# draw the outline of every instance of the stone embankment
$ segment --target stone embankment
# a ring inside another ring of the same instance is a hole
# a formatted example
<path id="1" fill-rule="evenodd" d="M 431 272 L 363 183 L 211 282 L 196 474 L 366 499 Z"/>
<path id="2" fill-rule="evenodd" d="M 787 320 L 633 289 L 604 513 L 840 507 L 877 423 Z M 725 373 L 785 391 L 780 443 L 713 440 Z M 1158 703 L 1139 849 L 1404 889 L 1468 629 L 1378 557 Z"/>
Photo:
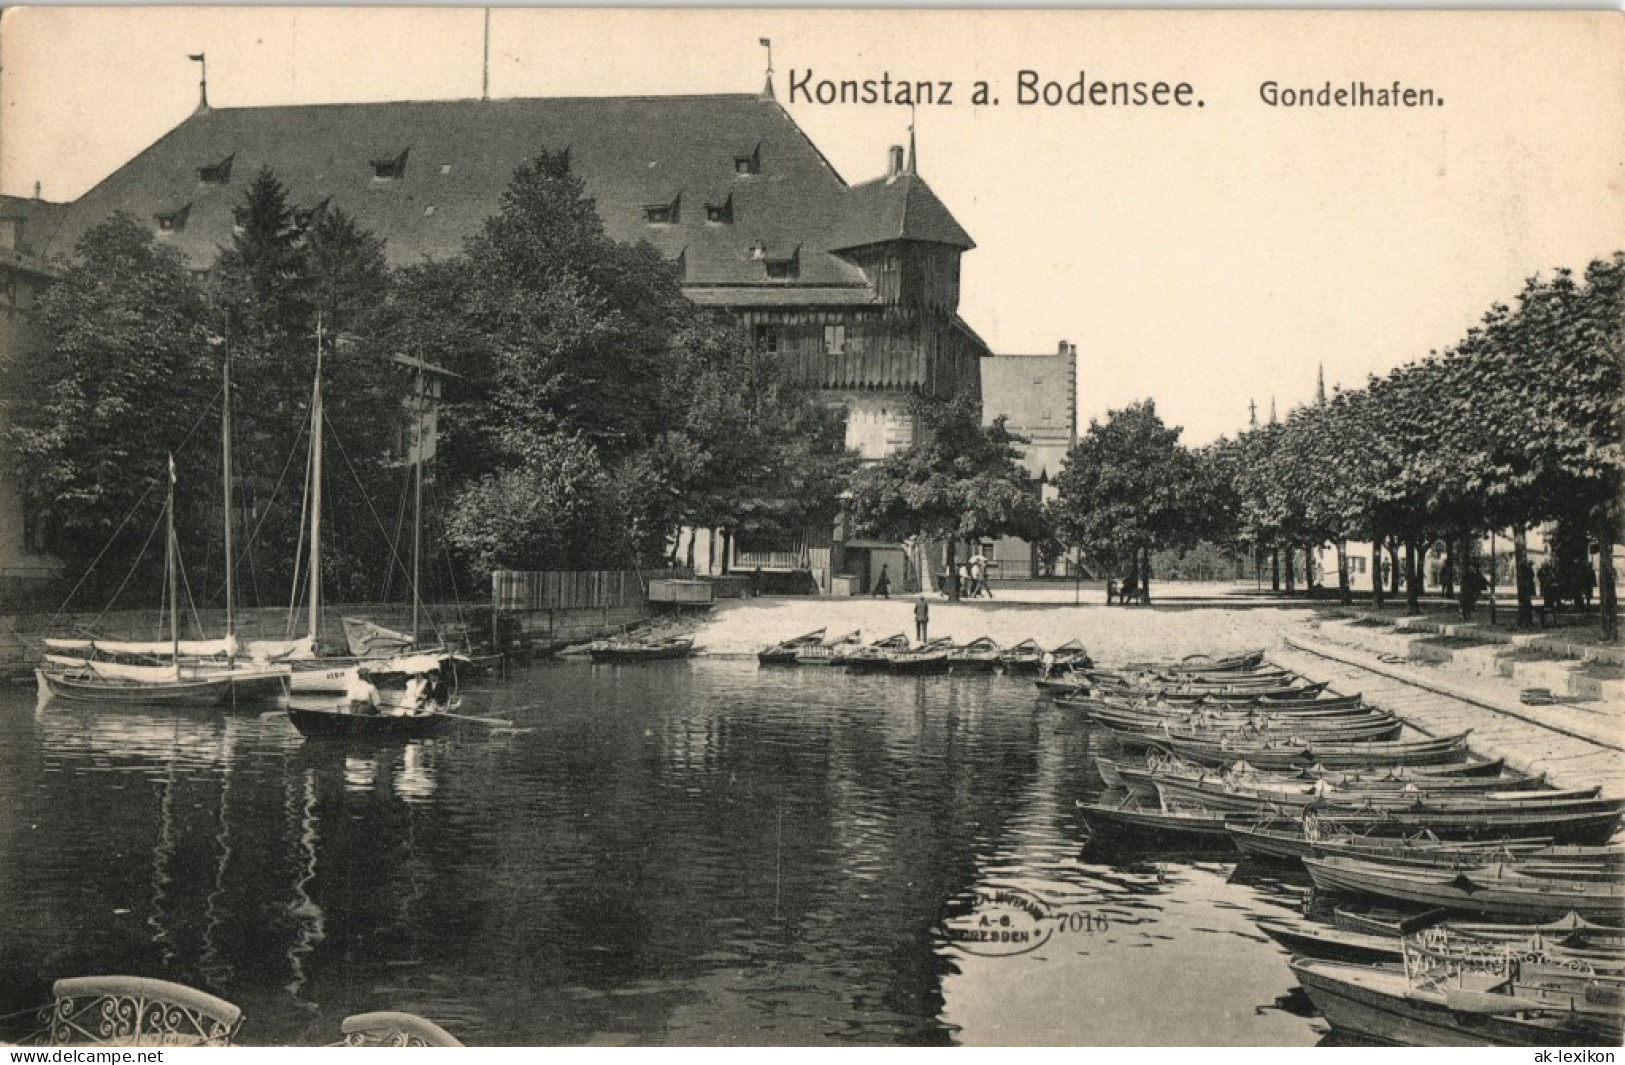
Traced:
<path id="1" fill-rule="evenodd" d="M 1545 772 L 1561 787 L 1603 786 L 1606 795 L 1625 798 L 1625 680 L 1614 660 L 1618 650 L 1565 644 L 1556 636 L 1520 636 L 1435 621 L 1373 617 L 1321 618 L 1299 630 L 1283 633 L 1287 647 L 1273 656 L 1284 665 L 1332 683 L 1335 689 L 1362 692 L 1368 701 L 1391 709 L 1420 731 L 1439 736 L 1471 729 L 1474 749 L 1523 771 Z M 1543 706 L 1524 701 L 1524 692 L 1545 688 L 1557 701 Z"/>

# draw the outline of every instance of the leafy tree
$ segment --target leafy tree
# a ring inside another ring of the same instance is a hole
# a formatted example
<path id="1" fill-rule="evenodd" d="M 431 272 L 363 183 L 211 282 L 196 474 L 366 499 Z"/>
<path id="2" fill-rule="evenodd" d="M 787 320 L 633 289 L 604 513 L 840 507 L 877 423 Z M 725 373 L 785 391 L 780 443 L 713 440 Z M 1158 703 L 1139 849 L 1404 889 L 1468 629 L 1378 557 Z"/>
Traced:
<path id="1" fill-rule="evenodd" d="M 847 506 L 855 524 L 876 534 L 898 540 L 917 538 L 946 541 L 948 573 L 957 573 L 957 542 L 1012 535 L 1036 542 L 1048 539 L 1048 526 L 1034 485 L 1019 464 L 1019 444 L 1027 441 L 1007 431 L 1002 417 L 990 426 L 981 426 L 976 403 L 969 396 L 946 401 L 921 397 L 916 399 L 911 410 L 918 426 L 913 446 L 860 469 L 852 476 Z M 959 597 L 957 581 L 950 580 L 951 596 Z"/>
<path id="2" fill-rule="evenodd" d="M 609 238 L 566 153 L 542 152 L 518 169 L 499 212 L 456 260 L 402 270 L 388 304 L 385 334 L 397 350 L 446 365 L 462 376 L 447 389 L 440 460 L 458 518 L 448 534 L 476 572 L 542 555 L 554 567 L 624 565 L 655 559 L 680 525 L 736 530 L 788 529 L 833 515 L 849 464 L 831 416 L 788 382 L 780 362 L 754 353 L 735 324 L 695 306 L 682 295 L 677 269 L 646 244 L 621 244 Z M 596 514 L 617 533 L 588 541 L 569 535 L 570 521 L 528 534 L 504 511 L 503 486 L 515 489 L 528 507 L 568 502 L 564 513 Z"/>
<path id="3" fill-rule="evenodd" d="M 1203 481 L 1197 458 L 1179 443 L 1180 427 L 1167 427 L 1157 415 L 1153 401 L 1148 399 L 1109 413 L 1105 423 L 1092 420 L 1088 431 L 1068 455 L 1055 482 L 1059 495 L 1050 508 L 1060 539 L 1096 556 L 1130 560 L 1149 596 L 1150 554 L 1155 550 L 1195 544 L 1202 530 Z"/>
<path id="4" fill-rule="evenodd" d="M 329 493 L 323 546 L 325 593 L 338 598 L 372 598 L 390 578 L 388 561 L 396 554 L 372 508 L 397 493 L 402 421 L 407 417 L 411 379 L 393 365 L 388 340 L 380 336 L 381 310 L 391 286 L 382 242 L 356 225 L 343 211 L 323 203 L 305 209 L 294 205 L 271 169 L 262 169 L 234 210 L 234 242 L 222 252 L 212 279 L 216 313 L 233 359 L 240 480 L 245 503 L 262 517 L 255 525 L 245 589 L 250 599 L 278 602 L 291 581 L 301 535 L 298 486 L 287 479 L 308 434 L 311 391 L 321 337 L 328 460 L 323 475 L 336 490 Z"/>
<path id="5" fill-rule="evenodd" d="M 10 352 L 0 357 L 1 395 L 7 397 L 3 432 L 15 459 L 19 485 L 51 529 L 51 546 L 71 575 L 82 573 L 105 547 L 109 552 L 87 587 L 104 593 L 126 576 L 162 503 L 164 490 L 153 491 L 118 543 L 108 543 L 125 516 L 164 473 L 166 452 L 180 456 L 179 504 L 191 511 L 179 524 L 190 529 L 201 524 L 207 477 L 198 476 L 217 452 L 218 434 L 211 423 L 192 437 L 217 390 L 218 357 L 212 344 L 204 295 L 179 253 L 156 242 L 149 230 L 127 214 L 118 214 L 87 232 L 75 248 L 74 262 L 40 300 L 37 319 L 46 340 L 38 355 Z M 155 590 L 163 553 L 150 551 L 133 589 Z"/>

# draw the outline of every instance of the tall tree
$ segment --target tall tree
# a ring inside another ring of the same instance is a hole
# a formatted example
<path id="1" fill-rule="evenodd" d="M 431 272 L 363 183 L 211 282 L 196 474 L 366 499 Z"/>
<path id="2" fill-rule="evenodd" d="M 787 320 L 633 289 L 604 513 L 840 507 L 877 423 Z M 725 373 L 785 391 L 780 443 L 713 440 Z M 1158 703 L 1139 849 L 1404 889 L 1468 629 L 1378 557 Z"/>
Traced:
<path id="1" fill-rule="evenodd" d="M 104 592 L 122 580 L 135 560 L 164 493 L 158 490 L 116 544 L 108 541 L 135 504 L 164 473 L 166 453 L 179 453 L 204 417 L 217 388 L 218 364 L 204 296 L 182 257 L 129 215 L 118 214 L 87 232 L 76 246 L 74 261 L 40 299 L 37 319 L 46 340 L 40 353 L 5 352 L 0 358 L 5 406 L 2 430 L 16 462 L 19 485 L 50 530 L 51 548 L 76 578 L 105 547 L 109 552 L 88 586 Z M 185 526 L 196 527 L 209 499 L 201 471 L 217 469 L 218 435 L 211 423 L 192 438 L 189 452 L 181 457 L 181 503 L 194 511 Z M 140 574 L 154 588 L 160 555 L 152 554 Z"/>
<path id="2" fill-rule="evenodd" d="M 1202 474 L 1196 459 L 1179 441 L 1181 429 L 1164 425 L 1152 400 L 1148 399 L 1109 413 L 1106 422 L 1091 421 L 1088 431 L 1068 455 L 1055 482 L 1059 495 L 1050 508 L 1060 539 L 1097 557 L 1130 558 L 1149 600 L 1149 555 L 1154 550 L 1192 545 L 1201 533 Z"/>
<path id="3" fill-rule="evenodd" d="M 984 428 L 974 399 L 964 396 L 947 401 L 918 397 L 911 408 L 918 429 L 912 446 L 858 470 L 852 477 L 847 506 L 857 526 L 898 541 L 912 538 L 945 541 L 948 574 L 957 573 L 957 543 L 1012 534 L 1036 543 L 1048 539 L 1049 529 L 1034 483 L 1019 464 L 1019 444 L 1027 441 L 1009 432 L 1001 418 Z M 957 600 L 961 591 L 956 580 L 949 579 L 950 595 Z"/>

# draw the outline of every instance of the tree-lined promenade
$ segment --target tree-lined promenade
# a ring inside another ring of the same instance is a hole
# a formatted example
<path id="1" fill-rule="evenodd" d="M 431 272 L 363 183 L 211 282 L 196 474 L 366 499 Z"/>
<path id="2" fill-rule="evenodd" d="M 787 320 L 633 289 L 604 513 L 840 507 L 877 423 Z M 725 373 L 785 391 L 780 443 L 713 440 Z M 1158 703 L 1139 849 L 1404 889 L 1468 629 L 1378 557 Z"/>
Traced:
<path id="1" fill-rule="evenodd" d="M 1488 533 L 1511 532 L 1520 625 L 1533 625 L 1537 572 L 1527 556 L 1527 531 L 1550 525 L 1543 581 L 1566 596 L 1585 589 L 1594 546 L 1603 635 L 1616 640 L 1618 611 L 1612 557 L 1620 538 L 1625 477 L 1625 294 L 1625 251 L 1592 263 L 1579 278 L 1567 269 L 1529 281 L 1511 304 L 1496 304 L 1456 345 L 1292 413 L 1283 423 L 1266 425 L 1196 451 L 1185 450 L 1148 402 L 1112 413 L 1105 423 L 1091 425 L 1057 480 L 1060 498 L 1052 509 L 1063 540 L 1098 557 L 1143 565 L 1149 550 L 1237 540 L 1272 556 L 1277 573 L 1284 553 L 1290 583 L 1294 555 L 1330 543 L 1338 548 L 1338 587 L 1346 600 L 1351 592 L 1346 542 L 1380 544 L 1389 565 L 1371 565 L 1372 595 L 1378 604 L 1402 586 L 1408 609 L 1415 613 L 1423 586 L 1425 557 L 1435 544 L 1445 544 L 1447 580 L 1457 589 L 1462 611 L 1470 614 L 1485 583 L 1477 546 Z"/>
<path id="2" fill-rule="evenodd" d="M 1297 557 L 1336 544 L 1339 589 L 1352 595 L 1345 543 L 1377 543 L 1389 564 L 1372 566 L 1372 596 L 1401 595 L 1416 610 L 1426 556 L 1441 542 L 1465 612 L 1481 588 L 1476 546 L 1486 532 L 1511 532 L 1521 624 L 1532 624 L 1536 577 L 1554 589 L 1580 586 L 1596 545 L 1604 634 L 1618 637 L 1612 550 L 1620 536 L 1625 406 L 1621 384 L 1624 253 L 1529 283 L 1453 346 L 1264 426 L 1193 451 L 1146 399 L 1092 423 L 1054 480 L 1059 497 L 1046 507 L 1018 463 L 1021 438 L 982 420 L 974 400 L 916 397 L 912 446 L 865 466 L 846 448 L 843 414 L 792 382 L 781 359 L 758 349 L 736 321 L 684 298 L 679 269 L 648 244 L 613 241 L 564 153 L 539 152 L 517 170 L 497 212 L 457 256 L 390 269 L 379 240 L 329 204 L 293 204 L 273 171 L 261 171 L 235 209 L 234 236 L 211 269 L 200 273 L 135 218 L 117 215 L 87 233 L 36 311 L 40 347 L 0 358 L 5 437 L 23 488 L 70 580 L 92 594 L 155 602 L 162 564 L 146 547 L 159 516 L 165 453 L 184 453 L 176 511 L 189 536 L 189 591 L 197 603 L 217 602 L 226 567 L 211 532 L 220 527 L 219 463 L 214 437 L 226 357 L 235 376 L 240 587 L 248 604 L 285 602 L 304 534 L 299 495 L 319 334 L 324 337 L 329 479 L 322 576 L 333 599 L 391 598 L 407 591 L 399 549 L 414 409 L 398 360 L 447 369 L 430 490 L 442 518 L 427 537 L 453 560 L 428 596 L 484 584 L 493 569 L 644 569 L 675 561 L 682 528 L 719 530 L 725 559 L 734 536 L 790 540 L 845 513 L 857 534 L 938 546 L 951 574 L 959 545 L 1018 535 L 1052 557 L 1067 548 L 1148 590 L 1154 553 L 1202 544 L 1248 547 L 1293 585 Z M 1529 564 L 1526 535 L 1549 528 L 1544 572 Z"/>

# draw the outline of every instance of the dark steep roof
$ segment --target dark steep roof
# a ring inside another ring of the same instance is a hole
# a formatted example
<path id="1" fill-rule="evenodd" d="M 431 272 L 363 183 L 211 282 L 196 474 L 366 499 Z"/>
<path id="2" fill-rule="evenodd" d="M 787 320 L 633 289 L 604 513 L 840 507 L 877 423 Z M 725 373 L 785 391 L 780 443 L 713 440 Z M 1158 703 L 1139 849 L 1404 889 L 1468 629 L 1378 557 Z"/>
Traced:
<path id="1" fill-rule="evenodd" d="M 752 95 L 716 95 L 362 103 L 199 110 L 71 205 L 48 250 L 68 256 L 81 233 L 121 209 L 156 227 L 157 216 L 184 213 L 184 224 L 161 235 L 200 267 L 210 265 L 232 238 L 232 210 L 262 166 L 270 166 L 298 206 L 327 202 L 385 241 L 386 254 L 394 265 L 454 256 L 496 210 L 516 167 L 539 150 L 568 151 L 612 238 L 648 241 L 669 259 L 681 258 L 691 295 L 712 285 L 756 294 L 752 302 L 767 303 L 781 290 L 788 305 L 802 287 L 820 303 L 846 287 L 856 303 L 870 299 L 862 270 L 833 251 L 889 239 L 929 240 L 969 248 L 972 242 L 917 175 L 849 188 L 777 102 Z M 765 264 L 783 249 L 794 250 L 797 268 L 794 278 L 767 278 Z M 649 224 L 645 208 L 676 204 L 676 223 Z M 223 184 L 204 181 L 198 171 L 228 163 L 229 179 Z M 707 203 L 730 208 L 732 224 L 707 221 Z M 405 158 L 399 178 L 379 178 L 374 167 Z M 739 158 L 760 162 L 758 173 L 738 173 Z M 730 297 L 718 291 L 703 302 L 728 303 Z"/>
<path id="2" fill-rule="evenodd" d="M 845 249 L 898 240 L 907 240 L 947 244 L 967 251 L 976 245 L 922 178 L 916 174 L 903 173 L 854 186 L 850 189 L 843 215 L 829 243 L 830 248 Z"/>

